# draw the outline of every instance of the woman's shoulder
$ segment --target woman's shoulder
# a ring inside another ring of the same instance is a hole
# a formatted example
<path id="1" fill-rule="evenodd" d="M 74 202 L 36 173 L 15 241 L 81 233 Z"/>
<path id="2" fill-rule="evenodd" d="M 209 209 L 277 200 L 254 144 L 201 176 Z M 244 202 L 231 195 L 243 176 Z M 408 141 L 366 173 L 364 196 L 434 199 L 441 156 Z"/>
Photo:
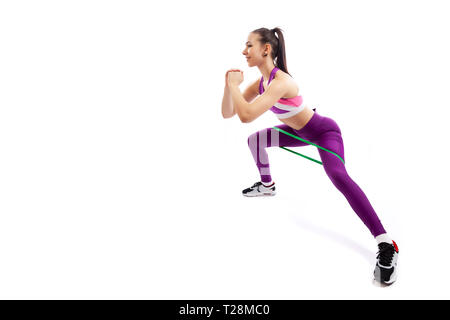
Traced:
<path id="1" fill-rule="evenodd" d="M 276 79 L 280 80 L 289 81 L 293 81 L 295 82 L 293 77 L 289 74 L 280 69 L 278 69 L 275 73 L 274 77 L 274 81 Z"/>
<path id="2" fill-rule="evenodd" d="M 280 83 L 286 86 L 294 89 L 298 91 L 299 89 L 298 85 L 294 78 L 290 75 L 281 70 L 277 70 L 277 71 L 273 80 L 275 80 Z"/>

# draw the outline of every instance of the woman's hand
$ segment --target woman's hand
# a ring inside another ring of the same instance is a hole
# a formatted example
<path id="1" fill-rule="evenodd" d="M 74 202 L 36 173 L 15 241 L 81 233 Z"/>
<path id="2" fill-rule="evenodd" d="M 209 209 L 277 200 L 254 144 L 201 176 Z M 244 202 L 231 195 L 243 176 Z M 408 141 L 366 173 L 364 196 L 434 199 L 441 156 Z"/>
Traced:
<path id="1" fill-rule="evenodd" d="M 238 69 L 230 69 L 226 72 L 225 79 L 225 87 L 228 87 L 228 75 L 230 72 L 237 71 L 241 71 Z"/>
<path id="2" fill-rule="evenodd" d="M 240 70 L 236 69 L 232 69 L 227 72 L 227 84 L 228 86 L 232 85 L 236 85 L 239 86 L 243 81 L 243 72 Z"/>

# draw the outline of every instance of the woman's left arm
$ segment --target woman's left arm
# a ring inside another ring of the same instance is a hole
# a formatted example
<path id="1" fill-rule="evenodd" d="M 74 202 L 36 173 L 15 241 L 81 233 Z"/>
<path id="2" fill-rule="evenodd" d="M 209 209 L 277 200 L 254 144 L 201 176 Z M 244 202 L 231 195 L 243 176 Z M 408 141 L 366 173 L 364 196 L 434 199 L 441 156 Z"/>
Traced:
<path id="1" fill-rule="evenodd" d="M 254 100 L 250 103 L 245 100 L 239 88 L 239 84 L 235 82 L 229 83 L 229 87 L 233 102 L 237 113 L 242 123 L 247 123 L 251 122 L 257 118 L 272 107 L 276 102 L 286 94 L 286 86 L 282 80 L 274 80 L 270 84 L 263 94 L 259 96 Z"/>

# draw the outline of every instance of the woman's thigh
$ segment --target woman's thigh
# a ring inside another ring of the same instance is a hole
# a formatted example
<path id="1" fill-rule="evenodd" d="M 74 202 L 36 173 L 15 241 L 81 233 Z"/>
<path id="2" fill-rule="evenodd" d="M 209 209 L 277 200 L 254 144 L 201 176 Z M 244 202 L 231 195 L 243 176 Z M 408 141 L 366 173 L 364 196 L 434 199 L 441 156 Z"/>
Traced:
<path id="1" fill-rule="evenodd" d="M 297 147 L 310 145 L 277 130 L 271 127 L 260 130 L 254 133 L 248 137 L 248 143 L 251 148 L 264 149 L 267 147 L 283 146 L 284 147 Z M 297 133 L 292 128 L 285 124 L 275 126 L 297 137 Z"/>
<path id="2" fill-rule="evenodd" d="M 333 152 L 339 155 L 345 162 L 344 145 L 342 137 L 340 132 L 334 131 L 328 131 L 321 135 L 316 139 L 314 139 L 316 144 Z M 330 168 L 341 168 L 345 166 L 339 158 L 335 155 L 323 149 L 317 148 L 323 164 L 325 171 L 326 171 Z"/>
<path id="3" fill-rule="evenodd" d="M 293 147 L 308 146 L 308 144 L 298 139 L 292 137 L 275 129 L 271 128 L 266 128 L 269 129 L 268 133 L 271 137 L 269 146 L 271 147 L 274 146 Z M 298 136 L 294 129 L 289 126 L 285 124 L 282 124 L 274 126 L 281 129 L 295 136 Z"/>

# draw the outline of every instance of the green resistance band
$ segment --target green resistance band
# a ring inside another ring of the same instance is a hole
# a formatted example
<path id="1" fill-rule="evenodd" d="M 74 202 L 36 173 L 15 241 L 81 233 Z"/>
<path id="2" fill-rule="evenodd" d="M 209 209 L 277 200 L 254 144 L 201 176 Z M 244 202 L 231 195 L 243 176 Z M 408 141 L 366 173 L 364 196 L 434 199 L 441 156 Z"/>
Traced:
<path id="1" fill-rule="evenodd" d="M 287 135 L 311 145 L 316 146 L 316 147 L 331 153 L 338 157 L 343 163 L 345 166 L 345 163 L 343 159 L 337 154 L 332 151 L 327 149 L 308 141 L 303 139 L 284 130 L 277 127 L 273 127 L 273 129 L 275 129 Z M 280 148 L 298 155 L 317 163 L 322 165 L 324 164 L 320 161 L 307 156 L 282 146 L 280 146 Z"/>

